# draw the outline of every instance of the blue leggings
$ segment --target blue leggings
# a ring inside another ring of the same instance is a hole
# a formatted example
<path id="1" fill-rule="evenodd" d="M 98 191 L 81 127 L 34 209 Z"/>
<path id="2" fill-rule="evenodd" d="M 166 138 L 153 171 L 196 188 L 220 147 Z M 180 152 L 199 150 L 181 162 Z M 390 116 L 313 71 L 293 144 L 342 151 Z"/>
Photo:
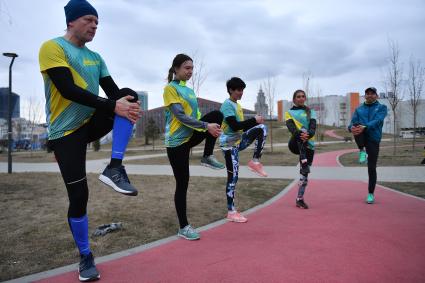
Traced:
<path id="1" fill-rule="evenodd" d="M 255 147 L 253 155 L 253 158 L 260 159 L 262 154 L 267 134 L 267 128 L 264 124 L 260 124 L 243 133 L 239 144 L 230 148 L 222 149 L 226 163 L 227 173 L 228 177 L 227 178 L 226 188 L 227 204 L 228 210 L 231 211 L 235 210 L 234 201 L 235 190 L 236 184 L 238 180 L 239 162 L 239 151 L 246 149 L 255 139 Z"/>

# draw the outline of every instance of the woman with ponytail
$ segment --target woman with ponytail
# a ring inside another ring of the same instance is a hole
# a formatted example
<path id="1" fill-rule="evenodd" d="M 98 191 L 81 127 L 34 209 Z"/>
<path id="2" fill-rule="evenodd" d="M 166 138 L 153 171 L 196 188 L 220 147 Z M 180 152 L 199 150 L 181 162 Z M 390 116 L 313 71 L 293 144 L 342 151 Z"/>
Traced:
<path id="1" fill-rule="evenodd" d="M 188 56 L 184 54 L 178 54 L 174 59 L 168 74 L 168 83 L 164 90 L 163 97 L 164 101 L 166 122 L 165 131 L 165 144 L 167 148 L 167 153 L 174 175 L 176 182 L 176 188 L 174 200 L 180 227 L 177 235 L 188 240 L 196 240 L 200 239 L 200 235 L 188 222 L 186 212 L 186 198 L 189 179 L 189 157 L 190 149 L 200 143 L 205 139 L 205 144 L 203 156 L 200 164 L 215 169 L 222 169 L 226 167 L 213 156 L 213 151 L 217 137 L 221 135 L 221 130 L 220 126 L 223 119 L 223 115 L 219 110 L 208 113 L 201 118 L 201 114 L 198 107 L 197 97 L 192 89 L 186 86 L 186 82 L 191 78 L 193 70 L 193 60 Z"/>
<path id="2" fill-rule="evenodd" d="M 293 95 L 293 107 L 285 113 L 285 119 L 286 125 L 291 134 L 291 137 L 288 144 L 290 151 L 295 154 L 299 155 L 300 167 L 300 178 L 298 194 L 296 200 L 296 206 L 301 208 L 308 209 L 308 205 L 304 202 L 304 195 L 305 189 L 308 183 L 308 175 L 310 172 L 310 166 L 312 165 L 314 153 L 314 139 L 316 127 L 316 112 L 305 105 L 306 95 L 303 90 L 296 90 Z"/>

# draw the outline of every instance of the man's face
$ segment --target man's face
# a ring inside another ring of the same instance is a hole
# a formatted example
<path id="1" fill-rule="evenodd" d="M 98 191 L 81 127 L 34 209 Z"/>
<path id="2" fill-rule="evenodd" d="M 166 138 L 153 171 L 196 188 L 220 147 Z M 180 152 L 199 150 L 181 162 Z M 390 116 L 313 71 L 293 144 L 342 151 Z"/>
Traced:
<path id="1" fill-rule="evenodd" d="M 98 19 L 96 16 L 92 15 L 85 15 L 69 23 L 69 28 L 78 39 L 84 43 L 92 41 L 96 33 L 98 23 Z"/>
<path id="2" fill-rule="evenodd" d="M 369 103 L 374 103 L 377 99 L 377 95 L 376 93 L 372 91 L 369 91 L 365 93 L 365 99 L 366 103 L 371 104 Z"/>
<path id="3" fill-rule="evenodd" d="M 238 89 L 234 90 L 230 89 L 229 88 L 230 96 L 233 99 L 231 100 L 237 101 L 241 99 L 243 95 L 243 89 Z"/>

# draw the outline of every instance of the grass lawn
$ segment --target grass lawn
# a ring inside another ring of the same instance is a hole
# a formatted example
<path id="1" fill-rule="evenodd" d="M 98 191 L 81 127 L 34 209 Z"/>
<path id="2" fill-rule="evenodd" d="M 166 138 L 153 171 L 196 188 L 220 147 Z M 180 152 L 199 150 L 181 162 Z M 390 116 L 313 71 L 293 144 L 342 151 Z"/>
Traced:
<path id="1" fill-rule="evenodd" d="M 0 225 L 1 229 L 0 240 L 3 245 L 1 250 L 0 281 L 6 280 L 78 262 L 78 253 L 73 242 L 66 219 L 68 203 L 65 187 L 59 173 L 16 173 L 12 174 L 0 174 L 0 197 L 2 201 Z M 89 219 L 89 232 L 92 233 L 97 226 L 114 222 L 123 222 L 124 230 L 91 239 L 91 246 L 96 256 L 105 255 L 144 244 L 176 234 L 178 226 L 173 200 L 175 184 L 173 176 L 149 176 L 131 175 L 130 180 L 141 191 L 138 197 L 128 197 L 115 192 L 99 182 L 96 174 L 88 174 L 90 193 L 88 209 Z M 191 177 L 188 195 L 188 219 L 193 226 L 199 227 L 223 218 L 226 213 L 225 178 Z M 236 201 L 239 209 L 243 211 L 266 201 L 282 190 L 291 180 L 265 179 L 242 179 L 238 181 Z"/>
<path id="2" fill-rule="evenodd" d="M 407 182 L 404 183 L 400 182 L 379 182 L 379 184 L 395 190 L 396 190 L 409 194 L 413 195 L 418 197 L 425 198 L 425 183 L 421 183 Z"/>
<path id="3" fill-rule="evenodd" d="M 396 154 L 394 155 L 393 151 L 393 147 L 390 142 L 381 145 L 378 160 L 378 166 L 422 166 L 420 164 L 424 157 L 423 154 L 423 146 L 416 146 L 414 151 L 409 143 L 399 143 L 396 149 Z M 368 166 L 365 164 L 358 164 L 358 152 L 354 152 L 352 153 L 345 154 L 340 157 L 340 162 L 345 166 Z"/>

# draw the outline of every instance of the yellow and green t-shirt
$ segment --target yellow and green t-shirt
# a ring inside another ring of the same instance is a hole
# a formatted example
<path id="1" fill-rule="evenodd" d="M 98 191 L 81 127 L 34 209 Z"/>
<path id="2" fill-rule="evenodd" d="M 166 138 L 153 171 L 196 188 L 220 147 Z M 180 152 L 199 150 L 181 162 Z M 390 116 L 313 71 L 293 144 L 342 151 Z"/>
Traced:
<path id="1" fill-rule="evenodd" d="M 221 126 L 223 132 L 219 139 L 221 147 L 230 147 L 238 145 L 240 143 L 242 134 L 243 134 L 243 130 L 233 131 L 226 121 L 226 118 L 229 117 L 234 116 L 237 122 L 241 122 L 244 121 L 243 109 L 239 103 L 233 101 L 229 98 L 224 101 L 220 109 L 223 114 L 224 118 Z"/>
<path id="2" fill-rule="evenodd" d="M 198 106 L 197 98 L 193 90 L 186 86 L 186 81 L 171 81 L 164 89 L 163 97 L 165 109 L 165 117 L 166 121 L 165 130 L 165 143 L 166 147 L 176 147 L 188 141 L 192 135 L 194 130 L 205 131 L 205 129 L 197 129 L 189 127 L 178 120 L 170 110 L 169 108 L 172 104 L 177 103 L 182 105 L 185 114 L 199 120 L 201 116 Z"/>
<path id="3" fill-rule="evenodd" d="M 298 130 L 300 130 L 304 127 L 308 131 L 309 127 L 310 120 L 308 119 L 306 111 L 303 109 L 291 109 L 285 112 L 285 121 L 287 121 L 291 119 L 293 120 Z M 308 140 L 308 147 L 313 150 L 314 150 L 315 146 L 315 137 L 312 137 L 312 138 Z M 310 119 L 317 119 L 317 117 L 316 113 L 314 109 L 310 109 L 311 113 L 310 114 Z"/>
<path id="4" fill-rule="evenodd" d="M 46 70 L 57 67 L 66 67 L 70 69 L 75 84 L 95 95 L 99 95 L 99 80 L 104 77 L 110 76 L 104 61 L 99 54 L 88 49 L 86 46 L 80 47 L 74 45 L 63 37 L 58 37 L 44 43 L 41 47 L 39 54 L 39 58 L 40 70 L 44 80 L 46 104 L 46 118 L 48 126 L 48 136 L 49 140 L 60 138 L 73 132 L 87 122 L 95 110 L 90 107 L 82 105 L 64 98 L 55 86 L 47 74 Z"/>

